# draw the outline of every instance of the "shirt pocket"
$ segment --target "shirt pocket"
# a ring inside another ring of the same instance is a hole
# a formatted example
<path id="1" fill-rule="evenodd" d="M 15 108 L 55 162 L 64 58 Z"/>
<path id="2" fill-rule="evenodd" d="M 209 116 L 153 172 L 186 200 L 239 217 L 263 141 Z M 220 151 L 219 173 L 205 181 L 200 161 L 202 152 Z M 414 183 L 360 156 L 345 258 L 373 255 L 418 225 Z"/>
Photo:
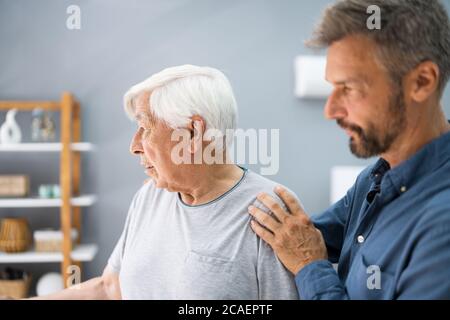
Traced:
<path id="1" fill-rule="evenodd" d="M 394 276 L 385 270 L 382 263 L 363 254 L 358 254 L 355 258 L 350 272 L 348 276 L 346 284 L 347 290 L 351 299 L 370 300 L 378 300 L 391 299 Z"/>
<path id="2" fill-rule="evenodd" d="M 230 283 L 235 264 L 232 260 L 204 255 L 190 250 L 181 271 L 177 288 L 177 299 L 184 300 L 204 300 L 213 299 L 218 300 L 229 299 L 233 298 L 232 289 Z"/>

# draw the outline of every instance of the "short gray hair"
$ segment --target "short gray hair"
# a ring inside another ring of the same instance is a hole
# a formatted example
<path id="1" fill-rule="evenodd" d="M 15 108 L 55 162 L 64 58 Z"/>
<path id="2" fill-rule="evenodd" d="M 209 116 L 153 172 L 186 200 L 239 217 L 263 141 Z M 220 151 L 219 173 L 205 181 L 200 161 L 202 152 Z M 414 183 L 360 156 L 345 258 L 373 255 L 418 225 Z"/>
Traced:
<path id="1" fill-rule="evenodd" d="M 151 108 L 151 113 L 174 129 L 183 128 L 191 121 L 192 116 L 199 115 L 205 119 L 207 129 L 219 130 L 227 139 L 229 145 L 231 137 L 227 136 L 227 132 L 235 130 L 237 118 L 237 106 L 234 94 L 230 82 L 220 70 L 209 67 L 203 67 L 191 65 L 183 65 L 164 69 L 130 88 L 124 96 L 124 107 L 127 114 L 130 118 L 134 118 L 135 107 L 133 101 L 139 94 L 146 92 L 150 93 L 149 104 Z"/>
<path id="2" fill-rule="evenodd" d="M 307 46 L 314 48 L 324 48 L 329 46 L 334 42 L 351 35 L 361 35 L 373 40 L 378 46 L 376 56 L 389 73 L 394 84 L 399 85 L 405 75 L 419 64 L 425 61 L 432 61 L 438 65 L 440 72 L 438 94 L 440 98 L 450 77 L 450 24 L 448 14 L 440 0 L 340 0 L 326 9 L 320 24 L 316 27 L 312 39 L 306 42 Z M 370 16 L 367 12 L 368 6 L 377 5 L 381 11 L 381 29 L 370 30 L 367 26 L 367 21 Z"/>

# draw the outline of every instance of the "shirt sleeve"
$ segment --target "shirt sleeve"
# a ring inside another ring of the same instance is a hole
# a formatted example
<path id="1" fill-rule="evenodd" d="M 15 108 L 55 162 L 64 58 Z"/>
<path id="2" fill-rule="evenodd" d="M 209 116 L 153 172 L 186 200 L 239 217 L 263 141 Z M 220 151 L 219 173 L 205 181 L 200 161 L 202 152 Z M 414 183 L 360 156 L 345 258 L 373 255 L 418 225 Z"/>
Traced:
<path id="1" fill-rule="evenodd" d="M 311 300 L 344 300 L 348 298 L 345 288 L 332 264 L 338 262 L 345 237 L 345 229 L 354 200 L 357 182 L 348 191 L 344 197 L 320 215 L 312 218 L 315 227 L 320 230 L 324 238 L 328 254 L 328 260 L 323 260 L 315 261 L 305 266 L 295 277 L 295 281 L 300 299 Z"/>
<path id="2" fill-rule="evenodd" d="M 293 274 L 287 270 L 278 258 L 272 248 L 268 244 L 258 237 L 258 249 L 257 274 L 260 300 L 295 300 L 299 299 L 297 290 L 295 284 L 295 279 Z M 267 213 L 271 213 L 259 200 L 255 200 L 254 205 Z M 283 202 L 274 194 L 271 194 L 286 211 L 287 209 Z M 292 194 L 295 194 L 291 191 Z"/>
<path id="3" fill-rule="evenodd" d="M 268 244 L 267 244 L 260 239 L 258 239 L 259 245 L 257 272 L 259 291 L 259 300 L 296 300 L 299 298 L 295 284 L 294 274 L 292 274 L 284 267 Z"/>
<path id="4" fill-rule="evenodd" d="M 337 202 L 324 212 L 312 218 L 312 221 L 316 228 L 320 230 L 324 238 L 326 246 L 327 246 L 328 258 L 332 263 L 337 263 L 339 259 L 345 235 L 345 230 L 351 208 L 353 205 L 355 194 L 356 184 L 351 187 L 343 198 Z"/>
<path id="5" fill-rule="evenodd" d="M 349 299 L 344 286 L 330 261 L 326 260 L 318 260 L 307 265 L 296 275 L 295 280 L 300 298 L 300 299 L 311 300 L 345 300 Z"/>
<path id="6" fill-rule="evenodd" d="M 124 228 L 120 237 L 110 257 L 109 257 L 107 265 L 114 273 L 119 274 L 121 269 L 122 261 L 125 251 L 125 247 L 130 226 L 130 222 L 132 218 L 135 209 L 135 205 L 137 196 L 136 194 L 133 199 L 129 208 Z"/>

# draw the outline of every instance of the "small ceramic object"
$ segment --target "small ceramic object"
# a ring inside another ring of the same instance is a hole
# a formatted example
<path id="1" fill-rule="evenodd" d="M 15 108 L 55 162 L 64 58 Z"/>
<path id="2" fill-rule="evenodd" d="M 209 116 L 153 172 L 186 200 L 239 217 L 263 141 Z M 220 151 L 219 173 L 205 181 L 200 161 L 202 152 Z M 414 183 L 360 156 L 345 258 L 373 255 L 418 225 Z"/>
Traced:
<path id="1" fill-rule="evenodd" d="M 16 144 L 21 142 L 21 137 L 22 137 L 20 128 L 17 123 L 15 119 L 15 116 L 17 112 L 17 109 L 12 109 L 7 112 L 6 116 L 6 120 L 4 123 L 0 128 L 0 135 L 1 143 L 4 144 Z"/>
<path id="2" fill-rule="evenodd" d="M 52 186 L 46 185 L 40 185 L 38 190 L 39 196 L 39 197 L 44 198 L 51 198 L 52 196 Z"/>
<path id="3" fill-rule="evenodd" d="M 59 198 L 61 197 L 60 186 L 56 184 L 52 186 L 52 197 L 55 198 Z"/>
<path id="4" fill-rule="evenodd" d="M 37 295 L 40 296 L 47 295 L 53 293 L 58 292 L 64 289 L 64 283 L 61 274 L 53 272 L 44 274 L 39 280 L 38 280 L 36 288 Z"/>
<path id="5" fill-rule="evenodd" d="M 45 142 L 50 141 L 54 141 L 55 139 L 55 124 L 52 118 L 51 113 L 47 112 L 45 112 L 42 117 L 42 124 L 40 134 L 40 138 Z"/>
<path id="6" fill-rule="evenodd" d="M 42 125 L 43 121 L 42 120 L 43 114 L 43 110 L 39 108 L 37 108 L 33 110 L 32 114 L 31 133 L 31 137 L 32 141 L 36 142 L 40 142 L 42 140 L 41 135 Z"/>

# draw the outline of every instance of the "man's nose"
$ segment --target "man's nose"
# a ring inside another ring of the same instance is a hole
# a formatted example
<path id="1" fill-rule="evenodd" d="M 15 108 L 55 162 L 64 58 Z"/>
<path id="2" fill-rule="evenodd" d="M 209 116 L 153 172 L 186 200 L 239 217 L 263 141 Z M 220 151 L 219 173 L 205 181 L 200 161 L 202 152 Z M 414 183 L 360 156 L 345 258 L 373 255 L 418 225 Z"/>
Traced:
<path id="1" fill-rule="evenodd" d="M 138 132 L 140 131 L 136 132 L 131 142 L 130 148 L 130 152 L 134 155 L 139 155 L 143 153 L 143 150 L 141 141 L 140 132 Z"/>
<path id="2" fill-rule="evenodd" d="M 329 97 L 326 103 L 324 110 L 324 114 L 325 118 L 330 120 L 337 119 L 341 119 L 346 117 L 347 115 L 347 111 L 341 100 L 342 100 L 339 95 L 339 92 L 336 90 L 334 90 Z"/>

